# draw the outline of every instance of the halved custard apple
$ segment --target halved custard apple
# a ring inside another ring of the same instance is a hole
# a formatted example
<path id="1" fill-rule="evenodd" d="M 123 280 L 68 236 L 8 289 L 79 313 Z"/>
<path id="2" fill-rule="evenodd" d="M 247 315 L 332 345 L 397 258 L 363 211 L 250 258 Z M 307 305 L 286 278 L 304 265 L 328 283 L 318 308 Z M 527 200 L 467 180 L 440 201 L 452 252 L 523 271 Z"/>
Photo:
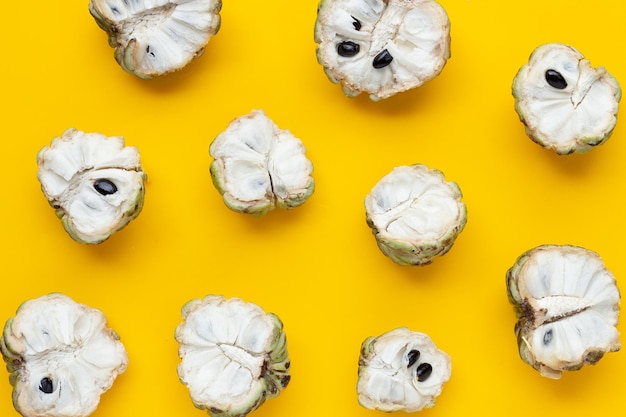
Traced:
<path id="1" fill-rule="evenodd" d="M 43 192 L 49 203 L 55 210 L 68 234 L 78 243 L 95 244 L 103 242 L 138 216 L 143 207 L 145 189 L 144 184 L 146 176 L 141 167 L 139 152 L 136 147 L 125 146 L 123 138 L 118 136 L 108 137 L 99 133 L 87 133 L 74 129 L 68 129 L 63 135 L 52 140 L 51 144 L 41 149 L 37 156 L 38 170 L 37 174 Z"/>
<path id="2" fill-rule="evenodd" d="M 432 0 L 322 0 L 319 4 L 314 36 L 317 47 L 317 59 L 332 82 L 341 84 L 346 95 L 353 98 L 363 92 L 368 94 L 373 101 L 391 97 L 397 93 L 418 87 L 440 74 L 450 56 L 450 23 L 446 12 L 440 4 Z"/>
<path id="3" fill-rule="evenodd" d="M 281 320 L 274 313 L 266 313 L 256 304 L 245 302 L 238 298 L 227 298 L 215 295 L 210 295 L 202 299 L 190 300 L 182 309 L 183 320 L 176 330 L 175 337 L 179 345 L 179 355 L 181 359 L 178 369 L 179 379 L 189 390 L 193 404 L 200 409 L 205 409 L 213 417 L 243 417 L 263 404 L 266 399 L 276 397 L 290 382 L 290 363 L 288 355 L 286 337 Z"/>
<path id="4" fill-rule="evenodd" d="M 77 303 L 65 295 L 56 293 L 25 301 L 18 309 L 15 316 L 6 321 L 0 345 L 1 351 L 10 373 L 10 382 L 13 387 L 13 403 L 16 410 L 25 417 L 87 417 L 97 409 L 102 394 L 109 390 L 117 376 L 125 371 L 128 363 L 127 353 L 116 332 L 107 327 L 106 318 L 100 310 Z"/>
<path id="5" fill-rule="evenodd" d="M 442 172 L 422 164 L 408 166 L 400 166 L 395 168 L 377 183 L 365 199 L 366 219 L 381 251 L 399 265 L 425 265 L 431 263 L 435 257 L 443 255 L 449 251 L 460 233 L 464 229 L 467 219 L 467 213 L 460 188 L 455 182 L 446 181 Z"/>
<path id="6" fill-rule="evenodd" d="M 219 31 L 221 21 L 220 12 L 222 4 L 219 0 L 90 0 L 89 11 L 101 29 L 107 32 L 109 45 L 115 49 L 114 55 L 116 60 L 123 69 L 143 79 L 149 79 L 179 70 L 202 54 L 211 37 Z"/>
<path id="7" fill-rule="evenodd" d="M 520 68 L 513 81 L 512 92 L 515 99 L 515 109 L 524 125 L 527 135 L 536 143 L 561 155 L 576 153 L 582 154 L 605 142 L 611 135 L 616 124 L 619 102 L 621 98 L 621 89 L 615 77 L 606 71 L 604 67 L 592 67 L 589 61 L 577 50 L 571 46 L 559 43 L 550 43 L 537 47 L 530 56 L 529 62 Z"/>
<path id="8" fill-rule="evenodd" d="M 314 193 L 313 165 L 306 155 L 306 149 L 302 142 L 287 130 L 280 129 L 261 109 L 253 111 L 232 121 L 227 128 L 214 139 L 210 146 L 209 151 L 214 160 L 209 167 L 213 183 L 221 195 L 226 206 L 236 212 L 253 214 L 258 216 L 276 208 L 291 209 L 303 204 Z"/>
<path id="9" fill-rule="evenodd" d="M 522 254 L 508 271 L 506 276 L 507 292 L 518 319 L 515 328 L 520 355 L 523 361 L 539 371 L 542 376 L 558 380 L 564 371 L 577 370 L 587 364 L 595 364 L 608 352 L 614 352 L 620 349 L 620 337 L 617 327 L 619 312 L 620 294 L 614 276 L 608 271 L 599 255 L 587 249 L 569 245 L 541 245 Z"/>
<path id="10" fill-rule="evenodd" d="M 369 337 L 362 343 L 360 356 L 357 389 L 359 403 L 366 408 L 389 412 L 399 411 L 414 412 L 433 407 L 445 384 L 451 376 L 451 358 L 436 346 L 428 335 L 405 328 L 398 328 L 376 337 Z"/>

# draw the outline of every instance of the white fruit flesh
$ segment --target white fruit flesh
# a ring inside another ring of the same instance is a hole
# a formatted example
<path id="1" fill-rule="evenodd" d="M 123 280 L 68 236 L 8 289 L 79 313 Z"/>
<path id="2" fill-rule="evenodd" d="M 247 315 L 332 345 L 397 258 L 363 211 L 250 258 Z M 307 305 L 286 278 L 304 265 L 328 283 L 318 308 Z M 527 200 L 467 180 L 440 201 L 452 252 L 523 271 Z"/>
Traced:
<path id="1" fill-rule="evenodd" d="M 83 417 L 92 414 L 98 406 L 101 394 L 111 387 L 116 377 L 126 369 L 128 360 L 126 352 L 116 333 L 106 327 L 106 319 L 100 311 L 77 303 L 62 294 L 53 294 L 25 302 L 18 310 L 16 316 L 8 320 L 5 326 L 2 341 L 2 353 L 9 369 L 13 387 L 13 401 L 16 408 L 24 417 Z"/>
<path id="2" fill-rule="evenodd" d="M 231 122 L 225 131 L 219 134 L 210 146 L 210 154 L 214 159 L 210 169 L 215 186 L 222 195 L 226 205 L 234 211 L 261 215 L 276 207 L 289 209 L 303 204 L 314 191 L 314 181 L 311 175 L 313 170 L 312 164 L 305 154 L 306 150 L 302 142 L 288 131 L 279 129 L 261 110 L 254 110 L 249 114 L 238 118 Z"/>
<path id="3" fill-rule="evenodd" d="M 359 403 L 366 408 L 389 412 L 398 411 L 413 412 L 434 406 L 435 400 L 441 393 L 444 383 L 449 380 L 451 373 L 451 361 L 449 355 L 437 348 L 427 335 L 404 328 L 398 328 L 375 338 L 371 337 L 363 342 L 359 364 L 359 374 L 357 389 Z M 420 376 L 420 371 L 430 366 L 430 373 L 424 378 Z"/>
<path id="4" fill-rule="evenodd" d="M 575 370 L 587 363 L 596 363 L 605 352 L 620 350 L 619 332 L 616 327 L 618 321 L 620 296 L 614 277 L 605 267 L 599 256 L 593 252 L 579 247 L 567 246 L 545 245 L 534 249 L 521 256 L 507 274 L 507 287 L 511 301 L 515 306 L 519 321 L 516 326 L 520 353 L 523 359 L 546 377 L 559 378 L 563 370 Z"/>

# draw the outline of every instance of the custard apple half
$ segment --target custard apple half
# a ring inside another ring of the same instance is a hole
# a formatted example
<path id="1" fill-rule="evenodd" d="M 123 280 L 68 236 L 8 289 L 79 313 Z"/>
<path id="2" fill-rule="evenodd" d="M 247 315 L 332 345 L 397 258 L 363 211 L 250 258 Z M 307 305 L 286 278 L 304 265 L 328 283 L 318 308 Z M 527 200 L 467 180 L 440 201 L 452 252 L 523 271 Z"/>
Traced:
<path id="1" fill-rule="evenodd" d="M 142 169 L 137 148 L 125 146 L 123 137 L 107 137 L 98 133 L 87 133 L 74 129 L 68 129 L 62 136 L 55 139 L 38 153 L 37 160 L 39 168 L 37 174 L 43 192 L 70 236 L 79 243 L 94 244 L 101 243 L 138 216 L 143 207 L 145 174 Z"/>
<path id="2" fill-rule="evenodd" d="M 220 0 L 90 0 L 89 11 L 101 29 L 107 32 L 109 45 L 115 49 L 115 59 L 124 70 L 144 79 L 154 78 L 180 69 L 202 54 L 211 37 L 219 31 L 221 21 L 220 12 L 222 4 Z"/>
<path id="3" fill-rule="evenodd" d="M 260 110 L 253 111 L 232 121 L 224 132 L 219 134 L 210 145 L 209 151 L 214 160 L 209 167 L 213 183 L 222 196 L 225 204 L 231 209 L 238 212 L 262 215 L 275 208 L 292 209 L 304 203 L 314 193 L 313 165 L 306 156 L 306 150 L 302 142 L 287 130 L 282 130 Z"/>
<path id="4" fill-rule="evenodd" d="M 458 236 L 465 226 L 467 219 L 466 207 L 462 200 L 461 190 L 456 183 L 446 181 L 441 171 L 429 168 L 422 164 L 402 166 L 395 168 L 378 182 L 365 199 L 366 220 L 374 235 L 380 250 L 399 265 L 425 265 L 431 263 L 435 257 L 443 255 L 449 251 Z"/>
<path id="5" fill-rule="evenodd" d="M 106 327 L 106 319 L 101 311 L 78 303 L 63 294 L 51 294 L 24 302 L 18 309 L 15 316 L 6 321 L 0 345 L 1 351 L 10 375 L 9 381 L 13 387 L 13 403 L 16 410 L 25 417 L 87 417 L 95 411 L 100 401 L 100 396 L 110 388 L 117 376 L 125 371 L 128 361 L 126 350 L 113 330 Z"/>
<path id="6" fill-rule="evenodd" d="M 450 24 L 447 14 L 440 4 L 432 0 L 323 0 L 319 3 L 313 38 L 317 44 L 317 60 L 323 67 L 328 78 L 333 82 L 341 84 L 346 95 L 352 97 L 364 92 L 373 100 L 380 100 L 419 86 L 440 74 L 450 56 Z"/>
<path id="7" fill-rule="evenodd" d="M 451 358 L 435 345 L 429 336 L 423 333 L 412 331 L 406 328 L 398 328 L 377 337 L 369 337 L 362 343 L 360 356 L 357 387 L 358 401 L 365 408 L 391 412 L 397 411 L 414 412 L 433 407 L 445 384 L 451 376 Z"/>
<path id="8" fill-rule="evenodd" d="M 524 125 L 527 135 L 536 143 L 561 155 L 576 153 L 582 154 L 605 142 L 611 135 L 616 124 L 619 102 L 621 98 L 621 89 L 616 79 L 602 67 L 593 68 L 579 51 L 572 47 L 561 43 L 551 43 L 540 46 L 534 50 L 530 56 L 529 62 L 520 68 L 513 81 L 512 91 L 515 101 L 515 109 Z"/>
<path id="9" fill-rule="evenodd" d="M 183 320 L 176 330 L 175 337 L 179 345 L 179 355 L 181 359 L 178 369 L 179 380 L 189 389 L 193 404 L 200 409 L 206 409 L 212 417 L 243 417 L 263 404 L 266 399 L 276 397 L 290 382 L 290 364 L 283 324 L 275 314 L 265 312 L 257 305 L 245 302 L 238 298 L 227 298 L 220 296 L 210 295 L 202 299 L 190 300 L 182 309 Z"/>
<path id="10" fill-rule="evenodd" d="M 580 369 L 584 364 L 596 364 L 606 353 L 620 350 L 619 332 L 616 327 L 618 322 L 620 295 L 615 278 L 607 269 L 597 253 L 580 247 L 565 245 L 542 245 L 528 251 L 520 256 L 506 274 L 507 293 L 518 319 L 515 328 L 520 355 L 523 361 L 539 371 L 542 376 L 557 379 L 561 377 L 563 371 Z"/>

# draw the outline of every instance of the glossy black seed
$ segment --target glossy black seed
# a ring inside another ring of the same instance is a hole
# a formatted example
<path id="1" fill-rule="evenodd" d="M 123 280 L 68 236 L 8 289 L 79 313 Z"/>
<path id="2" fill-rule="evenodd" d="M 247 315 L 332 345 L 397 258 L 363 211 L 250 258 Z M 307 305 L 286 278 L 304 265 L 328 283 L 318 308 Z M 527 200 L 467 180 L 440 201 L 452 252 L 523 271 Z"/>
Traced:
<path id="1" fill-rule="evenodd" d="M 557 89 L 564 89 L 567 87 L 567 83 L 565 79 L 562 74 L 557 71 L 552 69 L 548 69 L 545 73 L 545 78 L 547 83 L 551 86 Z"/>
<path id="2" fill-rule="evenodd" d="M 51 379 L 47 377 L 45 377 L 41 379 L 39 387 L 39 390 L 43 392 L 43 393 L 50 394 L 53 392 L 53 384 Z"/>
<path id="3" fill-rule="evenodd" d="M 108 195 L 116 193 L 118 190 L 115 184 L 111 181 L 107 179 L 99 179 L 94 182 L 93 186 L 96 191 L 103 195 Z"/>
<path id="4" fill-rule="evenodd" d="M 433 366 L 428 363 L 422 363 L 417 367 L 416 372 L 417 379 L 420 383 L 421 382 L 425 381 L 431 375 L 433 368 L 431 367 Z"/>
<path id="5" fill-rule="evenodd" d="M 353 28 L 354 26 L 355 30 L 360 31 L 360 30 L 362 26 L 361 22 L 356 18 L 353 16 L 351 16 L 353 20 Z"/>
<path id="6" fill-rule="evenodd" d="M 393 56 L 389 53 L 390 52 L 386 49 L 381 52 L 374 58 L 373 63 L 372 63 L 374 68 L 379 69 L 383 68 L 387 66 L 393 61 Z"/>
<path id="7" fill-rule="evenodd" d="M 553 337 L 553 331 L 554 330 L 550 329 L 544 333 L 543 338 L 543 343 L 545 346 L 549 345 Z"/>
<path id="8" fill-rule="evenodd" d="M 360 50 L 360 46 L 352 41 L 343 41 L 337 45 L 337 52 L 340 56 L 345 57 L 352 57 L 358 54 Z"/>
<path id="9" fill-rule="evenodd" d="M 420 354 L 419 350 L 412 350 L 407 354 L 408 362 L 407 368 L 410 367 L 416 363 L 420 356 Z"/>

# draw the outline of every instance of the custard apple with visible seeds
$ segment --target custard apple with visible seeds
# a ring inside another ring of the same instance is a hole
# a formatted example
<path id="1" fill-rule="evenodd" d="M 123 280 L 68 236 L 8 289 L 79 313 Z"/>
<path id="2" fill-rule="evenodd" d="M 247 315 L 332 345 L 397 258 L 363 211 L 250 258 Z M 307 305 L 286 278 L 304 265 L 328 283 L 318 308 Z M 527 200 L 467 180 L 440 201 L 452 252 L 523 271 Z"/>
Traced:
<path id="1" fill-rule="evenodd" d="M 388 98 L 400 92 L 415 88 L 436 77 L 443 69 L 450 55 L 450 22 L 444 8 L 433 0 L 323 0 L 319 3 L 314 35 L 317 45 L 317 59 L 332 82 L 341 84 L 345 94 L 351 98 L 364 92 L 373 100 Z"/>
<path id="2" fill-rule="evenodd" d="M 68 234 L 79 243 L 96 244 L 103 242 L 138 216 L 143 207 L 145 174 L 142 169 L 137 148 L 125 146 L 123 137 L 107 137 L 98 133 L 87 133 L 74 129 L 68 129 L 62 136 L 54 139 L 49 146 L 44 147 L 37 155 L 38 169 L 37 175 L 43 192 L 49 203 L 55 210 Z"/>
<path id="3" fill-rule="evenodd" d="M 275 208 L 292 209 L 304 203 L 314 193 L 313 165 L 306 156 L 306 150 L 302 142 L 287 130 L 282 130 L 260 110 L 253 111 L 232 121 L 227 128 L 214 139 L 210 146 L 209 151 L 214 160 L 209 167 L 213 183 L 222 196 L 227 207 L 236 212 L 262 215 Z"/>
<path id="4" fill-rule="evenodd" d="M 536 143 L 561 155 L 576 153 L 582 154 L 605 142 L 612 134 L 617 121 L 618 105 L 621 98 L 621 89 L 615 77 L 608 73 L 604 67 L 592 67 L 579 51 L 572 47 L 561 43 L 551 43 L 540 46 L 533 51 L 527 64 L 521 67 L 513 81 L 512 91 L 515 101 L 515 109 L 524 125 L 527 135 Z"/>
<path id="5" fill-rule="evenodd" d="M 462 201 L 462 193 L 456 183 L 446 181 L 443 174 L 438 170 L 429 168 L 422 164 L 397 167 L 379 181 L 365 198 L 366 219 L 375 237 L 380 250 L 399 265 L 425 265 L 431 263 L 436 256 L 442 256 L 450 250 L 457 237 L 464 228 L 467 220 L 466 206 Z"/>
<path id="6" fill-rule="evenodd" d="M 102 394 L 110 389 L 118 375 L 125 371 L 128 361 L 126 350 L 113 330 L 106 327 L 106 319 L 101 311 L 75 302 L 65 295 L 56 293 L 26 301 L 18 309 L 15 316 L 6 321 L 0 345 L 1 351 L 10 373 L 10 382 L 13 387 L 13 403 L 16 410 L 25 417 L 86 417 L 93 413 L 98 406 Z"/>
<path id="7" fill-rule="evenodd" d="M 377 337 L 369 337 L 362 343 L 360 356 L 357 389 L 359 403 L 366 408 L 389 412 L 399 411 L 414 412 L 433 407 L 445 384 L 451 376 L 451 359 L 447 354 L 438 348 L 426 334 L 412 331 L 406 328 L 398 328 Z"/>
<path id="8" fill-rule="evenodd" d="M 243 417 L 263 404 L 266 399 L 276 397 L 290 382 L 290 364 L 283 324 L 275 314 L 265 312 L 257 305 L 234 298 L 228 299 L 222 296 L 210 295 L 202 299 L 190 300 L 182 309 L 183 320 L 177 328 L 175 337 L 179 345 L 179 355 L 181 359 L 178 369 L 179 379 L 189 390 L 193 404 L 200 409 L 205 409 L 213 417 Z"/>
<path id="9" fill-rule="evenodd" d="M 584 364 L 596 364 L 605 353 L 618 351 L 621 345 L 617 328 L 620 296 L 616 281 L 597 253 L 584 248 L 568 245 L 541 245 L 522 254 L 508 271 L 506 277 L 507 294 L 518 318 L 515 329 L 520 355 L 523 361 L 539 371 L 542 376 L 555 379 L 560 378 L 563 371 L 580 369 Z"/>
<path id="10" fill-rule="evenodd" d="M 123 69 L 143 79 L 148 79 L 167 74 L 185 67 L 188 63 L 202 54 L 211 37 L 219 31 L 221 20 L 220 13 L 222 0 L 90 0 L 89 10 L 99 26 L 108 34 L 109 45 L 115 49 L 114 55 L 116 60 Z"/>

